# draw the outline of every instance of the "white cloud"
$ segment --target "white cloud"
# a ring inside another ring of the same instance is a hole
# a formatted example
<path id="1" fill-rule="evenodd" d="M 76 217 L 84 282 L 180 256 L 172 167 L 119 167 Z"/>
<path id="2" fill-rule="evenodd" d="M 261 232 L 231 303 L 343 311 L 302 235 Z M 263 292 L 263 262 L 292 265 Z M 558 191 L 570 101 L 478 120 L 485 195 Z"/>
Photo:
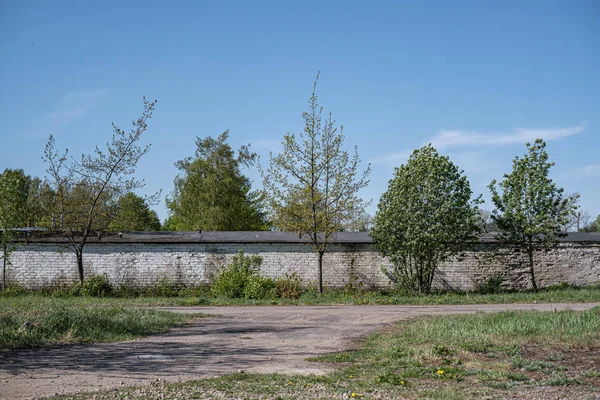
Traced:
<path id="1" fill-rule="evenodd" d="M 492 133 L 486 133 L 473 131 L 455 130 L 442 130 L 430 139 L 423 142 L 423 146 L 431 143 L 433 147 L 440 151 L 454 148 L 467 147 L 479 147 L 518 144 L 522 144 L 533 141 L 539 138 L 549 141 L 555 140 L 582 132 L 587 127 L 587 123 L 584 122 L 572 127 L 562 128 L 552 128 L 532 129 L 516 128 L 510 132 Z M 370 161 L 376 165 L 380 163 L 396 164 L 401 163 L 406 161 L 412 153 L 412 150 L 404 150 L 385 154 Z"/>
<path id="2" fill-rule="evenodd" d="M 497 145 L 522 144 L 533 141 L 538 138 L 548 141 L 554 140 L 573 135 L 583 131 L 587 127 L 585 122 L 573 127 L 561 128 L 531 129 L 517 128 L 511 131 L 493 134 L 470 131 L 454 130 L 442 130 L 430 140 L 425 142 L 424 144 L 430 143 L 439 150 L 453 147 L 464 146 L 484 146 Z"/>
<path id="3" fill-rule="evenodd" d="M 576 169 L 574 172 L 575 176 L 582 177 L 600 177 L 600 164 L 593 164 L 595 165 L 590 165 L 580 168 Z"/>

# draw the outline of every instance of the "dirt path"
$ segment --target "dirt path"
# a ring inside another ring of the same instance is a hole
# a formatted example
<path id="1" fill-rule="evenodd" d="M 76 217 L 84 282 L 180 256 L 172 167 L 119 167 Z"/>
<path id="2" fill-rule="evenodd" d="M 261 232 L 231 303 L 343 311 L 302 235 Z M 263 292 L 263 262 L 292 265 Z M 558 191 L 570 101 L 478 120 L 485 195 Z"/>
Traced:
<path id="1" fill-rule="evenodd" d="M 444 306 L 338 306 L 298 307 L 210 307 L 164 308 L 171 311 L 186 313 L 206 313 L 220 316 L 200 320 L 192 325 L 141 340 L 108 344 L 63 346 L 50 348 L 0 351 L 0 399 L 28 399 L 60 394 L 109 389 L 125 385 L 147 384 L 158 379 L 170 381 L 187 380 L 240 371 L 263 373 L 327 373 L 329 367 L 316 363 L 307 362 L 306 358 L 346 349 L 352 346 L 352 339 L 359 338 L 396 321 L 423 315 L 458 314 L 507 310 L 529 310 L 550 311 L 568 308 L 576 310 L 587 309 L 600 304 L 572 304 L 523 304 Z"/>

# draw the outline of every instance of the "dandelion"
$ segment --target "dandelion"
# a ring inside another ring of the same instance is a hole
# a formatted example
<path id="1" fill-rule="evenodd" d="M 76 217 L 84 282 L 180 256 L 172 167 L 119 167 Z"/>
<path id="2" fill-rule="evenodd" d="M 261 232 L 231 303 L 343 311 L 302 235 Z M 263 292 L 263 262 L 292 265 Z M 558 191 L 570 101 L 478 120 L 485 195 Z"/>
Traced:
<path id="1" fill-rule="evenodd" d="M 356 393 L 354 392 L 352 392 L 351 395 L 351 397 L 356 397 Z"/>
<path id="2" fill-rule="evenodd" d="M 405 385 L 405 382 L 404 381 L 400 381 L 400 385 Z"/>
<path id="3" fill-rule="evenodd" d="M 444 370 L 440 369 L 437 371 L 438 376 L 439 375 L 440 376 L 444 374 L 445 372 Z"/>
<path id="4" fill-rule="evenodd" d="M 289 385 L 293 385 L 294 384 L 292 380 L 291 382 L 290 380 Z"/>

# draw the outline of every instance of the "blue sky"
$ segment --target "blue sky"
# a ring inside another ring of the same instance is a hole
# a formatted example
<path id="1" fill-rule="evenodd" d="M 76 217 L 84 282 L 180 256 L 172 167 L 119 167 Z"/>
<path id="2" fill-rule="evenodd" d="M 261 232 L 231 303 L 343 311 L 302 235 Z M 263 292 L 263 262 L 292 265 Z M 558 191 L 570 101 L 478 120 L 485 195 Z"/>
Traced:
<path id="1" fill-rule="evenodd" d="M 488 183 L 511 169 L 513 156 L 525 154 L 525 143 L 538 137 L 546 138 L 555 181 L 568 192 L 580 192 L 582 208 L 595 216 L 600 213 L 600 3 L 593 1 L 308 1 L 296 2 L 274 1 L 126 1 L 46 1 L 2 0 L 0 4 L 0 168 L 22 168 L 29 174 L 43 176 L 45 168 L 40 158 L 48 136 L 54 133 L 59 148 L 68 147 L 72 154 L 87 153 L 110 138 L 112 121 L 125 129 L 141 112 L 141 96 L 159 100 L 144 141 L 152 144 L 152 150 L 140 163 L 136 176 L 148 182 L 141 194 L 163 190 L 163 197 L 172 191 L 176 160 L 193 155 L 195 137 L 216 136 L 229 128 L 232 146 L 250 143 L 265 163 L 270 151 L 278 151 L 283 134 L 300 132 L 316 72 L 322 71 L 317 93 L 320 102 L 344 128 L 348 149 L 357 144 L 363 162 L 372 164 L 371 182 L 361 195 L 374 201 L 368 210 L 374 214 L 380 194 L 385 191 L 394 168 L 406 160 L 412 150 L 430 142 L 465 171 L 476 194 L 482 193 L 490 210 Z M 245 172 L 260 188 L 260 176 L 254 168 Z M 166 215 L 164 202 L 155 207 L 163 219 Z"/>

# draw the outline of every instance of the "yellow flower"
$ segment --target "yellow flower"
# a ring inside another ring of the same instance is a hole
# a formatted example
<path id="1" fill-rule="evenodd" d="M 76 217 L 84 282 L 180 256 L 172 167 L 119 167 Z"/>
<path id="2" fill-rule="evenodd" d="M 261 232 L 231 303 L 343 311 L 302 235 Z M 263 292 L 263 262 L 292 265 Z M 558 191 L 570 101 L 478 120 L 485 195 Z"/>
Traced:
<path id="1" fill-rule="evenodd" d="M 354 392 L 352 392 L 351 395 L 351 397 L 356 397 L 356 393 Z"/>
<path id="2" fill-rule="evenodd" d="M 445 372 L 445 371 L 440 369 L 440 370 L 437 371 L 438 376 L 439 375 L 443 375 Z"/>
<path id="3" fill-rule="evenodd" d="M 289 385 L 293 385 L 293 381 L 291 381 L 290 380 Z"/>
<path id="4" fill-rule="evenodd" d="M 400 381 L 400 385 L 404 385 L 406 383 L 404 381 Z"/>

